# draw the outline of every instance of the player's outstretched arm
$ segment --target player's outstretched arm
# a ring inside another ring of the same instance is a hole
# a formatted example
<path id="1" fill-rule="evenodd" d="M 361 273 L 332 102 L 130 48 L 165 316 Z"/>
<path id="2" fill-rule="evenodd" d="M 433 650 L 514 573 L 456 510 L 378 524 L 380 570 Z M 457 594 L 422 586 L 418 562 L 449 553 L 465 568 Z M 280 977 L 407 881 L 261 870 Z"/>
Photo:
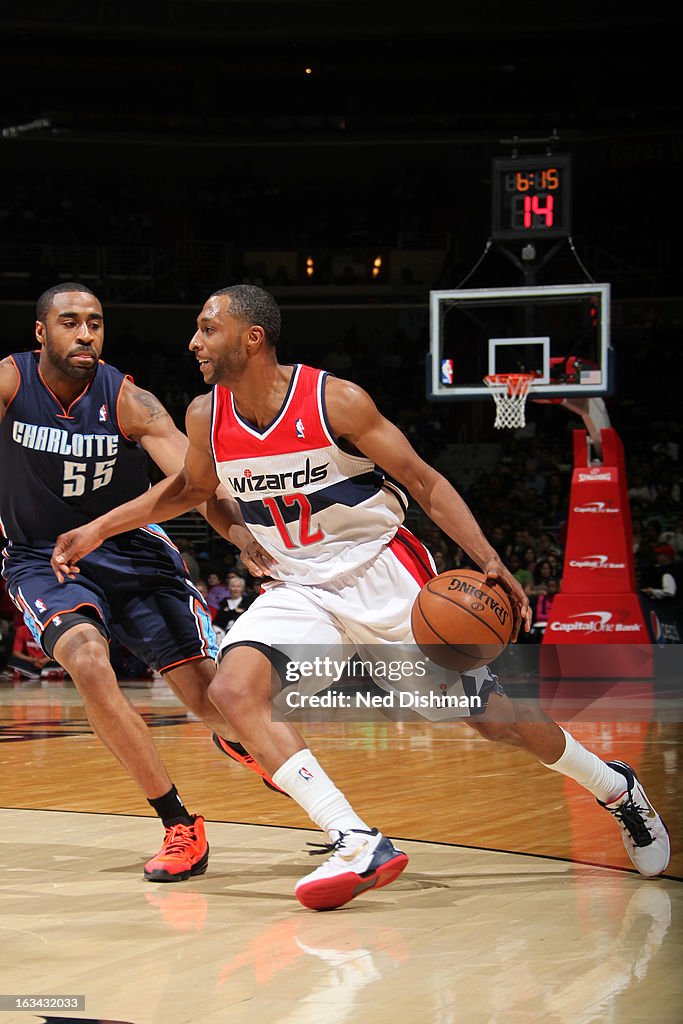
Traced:
<path id="1" fill-rule="evenodd" d="M 499 580 L 513 597 L 516 614 L 515 639 L 522 622 L 529 630 L 531 614 L 528 598 L 518 581 L 513 577 L 487 539 L 468 506 L 452 485 L 442 475 L 419 456 L 403 433 L 381 414 L 368 394 L 352 382 L 329 378 L 326 385 L 326 406 L 331 428 L 337 436 L 345 439 L 404 486 L 437 526 L 462 548 L 488 576 Z"/>
<path id="2" fill-rule="evenodd" d="M 188 438 L 177 427 L 167 410 L 156 396 L 126 380 L 123 386 L 118 409 L 120 425 L 127 436 L 141 445 L 166 476 L 177 474 L 183 467 L 188 446 Z M 230 540 L 228 533 L 236 523 L 241 523 L 241 517 L 235 518 L 229 514 L 234 511 L 229 505 L 219 504 L 210 500 L 198 506 L 198 511 L 207 519 L 218 533 Z M 206 395 L 196 399 L 198 416 L 206 417 L 207 443 L 210 418 L 210 397 Z"/>
<path id="3" fill-rule="evenodd" d="M 186 422 L 188 443 L 183 467 L 180 472 L 168 477 L 138 497 L 114 509 L 84 526 L 60 535 L 57 539 L 51 558 L 51 566 L 61 583 L 66 576 L 73 577 L 77 572 L 76 563 L 108 538 L 140 527 L 152 522 L 164 522 L 184 513 L 206 501 L 216 490 L 218 482 L 208 444 L 205 418 L 199 398 L 188 407 Z"/>
<path id="4" fill-rule="evenodd" d="M 119 407 L 119 421 L 126 435 L 141 444 L 158 467 L 168 476 L 176 474 L 182 469 L 188 447 L 188 438 L 177 427 L 163 405 L 154 394 L 126 381 L 123 387 Z M 236 546 L 245 565 L 254 575 L 259 576 L 269 571 L 274 561 L 249 532 L 236 503 L 220 485 L 217 491 L 196 508 L 216 532 Z M 209 445 L 211 414 L 211 395 L 203 395 L 195 400 L 193 414 L 198 433 L 205 427 L 207 450 Z"/>
<path id="5" fill-rule="evenodd" d="M 188 444 L 187 438 L 176 426 L 172 418 L 160 400 L 152 393 L 135 385 L 132 381 L 126 379 L 122 387 L 118 405 L 118 417 L 120 425 L 126 436 L 140 444 L 165 475 L 169 476 L 179 472 L 183 465 Z"/>

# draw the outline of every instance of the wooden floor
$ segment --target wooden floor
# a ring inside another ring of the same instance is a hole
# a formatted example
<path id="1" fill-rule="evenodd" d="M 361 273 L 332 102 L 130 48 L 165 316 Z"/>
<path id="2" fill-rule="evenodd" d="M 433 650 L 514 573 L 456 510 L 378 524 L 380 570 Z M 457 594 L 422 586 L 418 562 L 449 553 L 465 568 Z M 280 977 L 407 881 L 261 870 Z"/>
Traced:
<path id="1" fill-rule="evenodd" d="M 647 881 L 631 870 L 615 823 L 583 790 L 519 752 L 485 743 L 464 725 L 378 722 L 310 723 L 301 728 L 318 758 L 366 820 L 399 842 L 412 859 L 399 882 L 329 915 L 306 912 L 293 897 L 294 881 L 312 868 L 305 843 L 321 838 L 299 808 L 217 753 L 204 726 L 188 718 L 162 682 L 126 692 L 145 716 L 187 806 L 206 817 L 212 859 L 206 876 L 175 885 L 151 885 L 141 880 L 142 863 L 159 847 L 162 829 L 136 788 L 90 731 L 71 684 L 0 686 L 0 756 L 2 994 L 86 994 L 86 1009 L 63 1018 L 157 1024 L 238 1022 L 280 1024 L 402 1021 L 406 1024 L 550 1024 L 676 1022 L 683 1020 L 683 929 L 682 788 L 679 766 L 683 729 L 676 721 L 571 722 L 572 733 L 602 756 L 618 756 L 634 765 L 670 829 L 674 853 L 667 877 Z M 3 1011 L 0 1024 L 40 1022 L 40 1013 Z"/>

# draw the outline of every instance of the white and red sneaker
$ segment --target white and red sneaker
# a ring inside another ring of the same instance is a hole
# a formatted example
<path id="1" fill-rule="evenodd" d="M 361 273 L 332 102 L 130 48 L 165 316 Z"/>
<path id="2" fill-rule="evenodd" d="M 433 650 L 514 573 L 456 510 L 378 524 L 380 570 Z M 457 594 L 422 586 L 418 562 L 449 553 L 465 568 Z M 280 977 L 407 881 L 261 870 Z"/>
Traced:
<path id="1" fill-rule="evenodd" d="M 408 862 L 407 855 L 394 847 L 390 840 L 375 829 L 369 830 L 353 829 L 342 833 L 334 843 L 321 846 L 319 852 L 331 852 L 329 859 L 321 866 L 298 882 L 295 888 L 295 895 L 306 908 L 317 910 L 330 910 L 343 906 L 357 896 L 369 890 L 383 887 L 391 883 L 401 874 Z"/>

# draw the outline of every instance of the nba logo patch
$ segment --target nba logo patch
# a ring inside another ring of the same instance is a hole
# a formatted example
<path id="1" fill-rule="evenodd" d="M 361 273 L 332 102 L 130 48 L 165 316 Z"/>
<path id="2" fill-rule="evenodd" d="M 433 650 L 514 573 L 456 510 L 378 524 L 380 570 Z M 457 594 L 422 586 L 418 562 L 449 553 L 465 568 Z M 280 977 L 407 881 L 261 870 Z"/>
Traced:
<path id="1" fill-rule="evenodd" d="M 107 405 L 103 404 L 99 410 L 99 422 L 103 423 L 107 422 L 108 418 L 108 412 Z"/>
<path id="2" fill-rule="evenodd" d="M 55 626 L 61 626 L 62 622 L 62 618 L 58 615 L 54 617 L 52 621 Z"/>
<path id="3" fill-rule="evenodd" d="M 305 439 L 305 431 L 304 424 L 301 418 L 298 418 L 295 423 L 296 437 L 300 439 Z"/>
<path id="4" fill-rule="evenodd" d="M 454 368 L 453 359 L 442 359 L 441 364 L 441 385 L 453 385 L 454 381 Z"/>
<path id="5" fill-rule="evenodd" d="M 41 612 L 46 612 L 46 606 L 42 599 L 38 598 L 34 603 L 36 608 Z"/>
<path id="6" fill-rule="evenodd" d="M 314 777 L 310 771 L 304 767 L 301 767 L 298 771 L 298 775 L 306 782 L 312 781 Z"/>

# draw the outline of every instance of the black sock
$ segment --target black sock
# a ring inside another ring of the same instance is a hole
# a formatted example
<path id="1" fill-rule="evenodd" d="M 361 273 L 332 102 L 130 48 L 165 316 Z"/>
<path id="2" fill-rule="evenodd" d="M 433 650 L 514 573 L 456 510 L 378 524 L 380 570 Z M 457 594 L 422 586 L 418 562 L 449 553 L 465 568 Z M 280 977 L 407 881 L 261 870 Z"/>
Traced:
<path id="1" fill-rule="evenodd" d="M 174 784 L 167 793 L 160 797 L 147 801 L 161 819 L 166 828 L 179 824 L 189 825 L 193 823 L 194 819 L 183 803 Z"/>

